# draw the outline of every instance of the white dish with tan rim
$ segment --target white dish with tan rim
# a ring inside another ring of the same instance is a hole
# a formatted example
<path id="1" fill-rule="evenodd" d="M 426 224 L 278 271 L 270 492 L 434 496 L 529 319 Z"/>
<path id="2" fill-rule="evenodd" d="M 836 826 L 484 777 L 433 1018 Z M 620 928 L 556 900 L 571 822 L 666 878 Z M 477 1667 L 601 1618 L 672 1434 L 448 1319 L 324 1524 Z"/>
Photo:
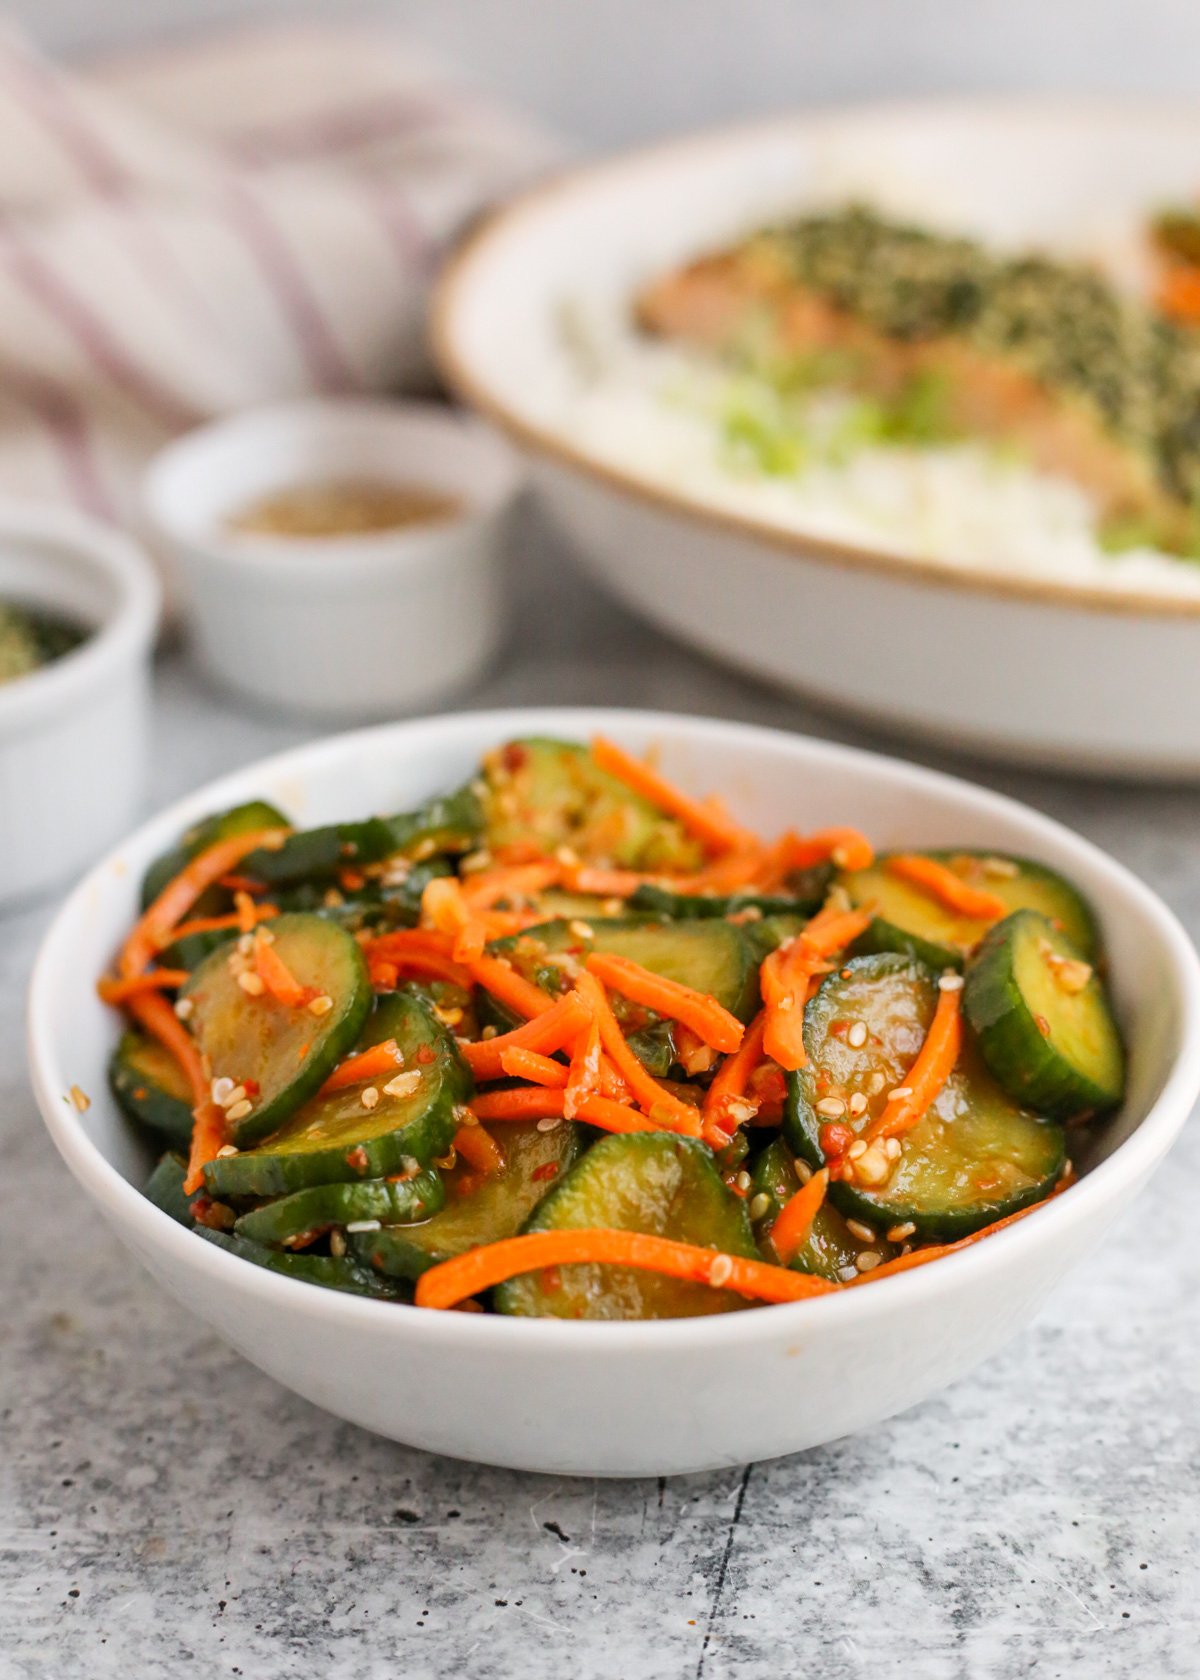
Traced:
<path id="1" fill-rule="evenodd" d="M 68 1167 L 132 1253 L 178 1298 L 264 1371 L 326 1409 L 372 1430 L 434 1452 L 537 1471 L 595 1475 L 673 1474 L 785 1454 L 871 1426 L 967 1372 L 1021 1328 L 1064 1274 L 1088 1254 L 1138 1193 L 1179 1133 L 1200 1087 L 1200 962 L 1172 914 L 1127 871 L 1068 830 L 1013 802 L 965 783 L 880 757 L 759 728 L 647 713 L 564 709 L 470 714 L 395 725 L 315 743 L 223 778 L 155 818 L 95 869 L 67 901 L 44 940 L 31 983 L 28 1031 L 33 1083 L 45 1122 Z M 1081 1181 L 1013 1226 L 962 1252 L 862 1288 L 781 1307 L 673 1321 L 583 1324 L 426 1310 L 337 1294 L 259 1269 L 188 1232 L 139 1194 L 153 1160 L 108 1096 L 104 1069 L 121 1027 L 94 987 L 135 917 L 142 871 L 196 818 L 255 796 L 273 800 L 304 825 L 408 807 L 471 776 L 484 750 L 523 734 L 586 739 L 599 730 L 638 754 L 657 747 L 664 772 L 695 793 L 721 792 L 739 818 L 763 833 L 851 822 L 882 847 L 959 845 L 1028 854 L 1065 873 L 1092 901 L 1106 939 L 1114 1001 L 1129 1051 L 1129 1093 L 1122 1113 L 1073 1150 Z M 75 1087 L 92 1100 L 82 1114 L 70 1095 Z"/>
<path id="2" fill-rule="evenodd" d="M 670 468 L 658 439 L 642 448 L 644 415 L 631 412 L 629 437 L 582 428 L 563 392 L 580 381 L 580 323 L 623 323 L 632 297 L 648 279 L 777 218 L 858 197 L 884 210 L 1016 248 L 1040 246 L 1097 257 L 1131 278 L 1140 230 L 1153 210 L 1200 193 L 1200 106 L 1119 102 L 993 100 L 925 103 L 819 112 L 663 146 L 578 171 L 528 195 L 484 226 L 443 279 L 434 331 L 441 366 L 458 392 L 507 430 L 530 456 L 537 486 L 586 561 L 626 602 L 699 647 L 759 675 L 894 728 L 1010 759 L 1149 777 L 1200 775 L 1200 568 L 1151 556 L 1043 561 L 993 533 L 975 552 L 904 550 L 885 536 L 847 540 L 793 510 L 774 483 L 749 500 L 730 482 Z M 1060 517 L 1076 519 L 1069 486 L 1058 483 Z M 990 505 L 981 486 L 973 515 L 986 526 Z"/>

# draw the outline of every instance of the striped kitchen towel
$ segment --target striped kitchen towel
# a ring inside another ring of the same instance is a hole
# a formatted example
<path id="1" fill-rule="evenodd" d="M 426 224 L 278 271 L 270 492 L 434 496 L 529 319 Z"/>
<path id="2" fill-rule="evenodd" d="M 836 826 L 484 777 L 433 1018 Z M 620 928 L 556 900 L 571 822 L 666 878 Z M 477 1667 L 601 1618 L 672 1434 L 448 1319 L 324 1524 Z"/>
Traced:
<path id="1" fill-rule="evenodd" d="M 228 34 L 65 72 L 12 33 L 0 32 L 0 491 L 68 501 L 110 520 L 130 521 L 139 469 L 162 441 L 210 416 L 295 394 L 369 392 L 411 387 L 428 378 L 423 318 L 430 281 L 443 253 L 481 208 L 547 169 L 558 153 L 548 136 L 466 86 L 404 40 L 375 27 L 305 24 Z"/>

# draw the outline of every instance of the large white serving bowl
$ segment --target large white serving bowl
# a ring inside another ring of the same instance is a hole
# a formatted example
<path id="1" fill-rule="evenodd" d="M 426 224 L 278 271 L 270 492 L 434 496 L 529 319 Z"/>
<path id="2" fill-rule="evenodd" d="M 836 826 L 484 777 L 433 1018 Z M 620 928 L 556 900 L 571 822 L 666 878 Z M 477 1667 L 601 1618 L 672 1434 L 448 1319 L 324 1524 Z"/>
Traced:
<path id="1" fill-rule="evenodd" d="M 318 742 L 238 772 L 196 793 L 147 824 L 87 877 L 65 904 L 43 942 L 30 987 L 29 1046 L 34 1086 L 47 1127 L 68 1166 L 127 1246 L 170 1291 L 259 1367 L 325 1409 L 390 1437 L 439 1453 L 537 1471 L 599 1475 L 666 1475 L 793 1452 L 872 1425 L 967 1372 L 1025 1324 L 1063 1273 L 1088 1253 L 1137 1194 L 1182 1127 L 1200 1087 L 1200 963 L 1175 918 L 1145 886 L 1091 845 L 1021 805 L 950 778 L 862 752 L 763 729 L 649 713 L 566 709 L 478 713 L 380 728 Z M 881 846 L 957 844 L 1026 853 L 1068 874 L 1096 906 L 1109 952 L 1116 1005 L 1130 1052 L 1126 1107 L 1092 1139 L 1073 1146 L 1082 1181 L 1021 1222 L 972 1248 L 910 1273 L 813 1301 L 713 1317 L 654 1323 L 582 1324 L 429 1311 L 336 1294 L 261 1270 L 214 1247 L 168 1218 L 139 1193 L 151 1160 L 106 1092 L 105 1065 L 120 1028 L 93 988 L 135 916 L 139 881 L 145 866 L 197 817 L 256 795 L 275 801 L 304 825 L 404 808 L 467 779 L 485 749 L 525 733 L 585 739 L 599 729 L 636 752 L 658 746 L 664 771 L 695 792 L 720 790 L 741 820 L 770 835 L 788 825 L 857 824 Z M 69 1096 L 74 1086 L 92 1098 L 82 1115 Z"/>
<path id="2" fill-rule="evenodd" d="M 742 668 L 898 729 L 1010 759 L 1149 777 L 1200 776 L 1200 590 L 1181 569 L 1175 596 L 1127 586 L 1048 581 L 1004 564 L 978 568 L 850 546 L 733 511 L 695 486 L 674 489 L 658 468 L 630 469 L 572 436 L 560 399 L 574 350 L 562 324 L 568 305 L 620 311 L 645 279 L 774 219 L 851 197 L 1005 244 L 1096 249 L 1129 267 L 1134 237 L 1160 204 L 1194 200 L 1200 181 L 1200 104 L 1000 99 L 931 102 L 822 111 L 657 147 L 572 173 L 528 195 L 484 226 L 446 273 L 434 313 L 440 366 L 458 392 L 507 431 L 529 454 L 537 487 L 589 566 L 630 605 L 689 642 Z"/>

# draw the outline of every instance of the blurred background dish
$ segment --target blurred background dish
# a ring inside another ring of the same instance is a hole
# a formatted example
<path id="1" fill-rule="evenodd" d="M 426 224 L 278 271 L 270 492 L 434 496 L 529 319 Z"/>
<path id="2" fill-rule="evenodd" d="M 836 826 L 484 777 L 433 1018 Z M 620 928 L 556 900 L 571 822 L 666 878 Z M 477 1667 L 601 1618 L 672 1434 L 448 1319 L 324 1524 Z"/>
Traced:
<path id="1" fill-rule="evenodd" d="M 147 518 L 168 565 L 177 568 L 195 653 L 216 681 L 263 707 L 329 719 L 384 717 L 443 698 L 476 678 L 496 647 L 502 623 L 499 553 L 520 479 L 512 453 L 487 427 L 431 404 L 315 399 L 254 410 L 190 433 L 161 452 L 146 474 L 144 499 Z"/>
<path id="2" fill-rule="evenodd" d="M 158 620 L 159 588 L 150 565 L 126 537 L 69 511 L 4 500 L 0 502 L 0 700 L 0 907 L 6 907 L 62 882 L 130 825 L 141 802 L 148 749 L 150 651 Z"/>
<path id="3" fill-rule="evenodd" d="M 661 275 L 772 223 L 857 201 L 948 235 L 988 241 L 1000 253 L 1031 248 L 1110 269 L 1106 307 L 1150 337 L 1164 330 L 1132 294 L 1151 283 L 1150 218 L 1165 203 L 1193 198 L 1200 175 L 1200 110 L 1114 101 L 969 101 L 823 112 L 682 142 L 593 167 L 537 192 L 496 218 L 459 258 L 442 285 L 436 331 L 443 368 L 458 391 L 508 429 L 531 453 L 537 485 L 587 563 L 629 603 L 700 647 L 751 671 L 884 723 L 987 753 L 1072 768 L 1175 777 L 1199 772 L 1200 572 L 1190 558 L 1166 558 L 1143 540 L 1109 556 L 1093 535 L 1088 497 L 1073 483 L 961 447 L 893 451 L 887 475 L 864 492 L 862 464 L 887 452 L 856 448 L 834 497 L 801 499 L 794 490 L 821 475 L 722 457 L 729 435 L 706 421 L 703 359 L 667 357 L 635 327 L 637 301 Z M 1082 342 L 1073 354 L 1095 361 L 1096 347 Z"/>

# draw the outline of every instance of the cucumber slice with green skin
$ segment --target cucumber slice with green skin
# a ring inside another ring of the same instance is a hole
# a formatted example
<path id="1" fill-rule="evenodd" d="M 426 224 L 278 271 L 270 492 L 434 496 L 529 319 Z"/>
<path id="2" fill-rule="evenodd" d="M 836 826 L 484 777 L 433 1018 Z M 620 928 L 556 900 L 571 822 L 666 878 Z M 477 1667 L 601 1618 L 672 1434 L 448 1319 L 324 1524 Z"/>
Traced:
<path id="1" fill-rule="evenodd" d="M 248 965 L 236 942 L 217 950 L 200 965 L 181 992 L 191 1003 L 189 1024 L 202 1054 L 207 1056 L 214 1078 L 230 1077 L 236 1086 L 250 1080 L 258 1082 L 253 1111 L 233 1126 L 232 1141 L 244 1149 L 272 1133 L 322 1085 L 339 1060 L 353 1047 L 371 1011 L 373 995 L 361 948 L 347 932 L 318 916 L 297 914 L 276 917 L 271 926 L 273 949 L 300 984 L 332 999 L 332 1007 L 319 1018 L 306 1007 L 286 1008 L 267 993 L 249 996 L 238 983 L 238 964 Z"/>
<path id="2" fill-rule="evenodd" d="M 676 820 L 665 816 L 628 787 L 599 768 L 589 750 L 581 744 L 529 737 L 508 744 L 485 757 L 483 802 L 487 847 L 494 853 L 518 846 L 552 854 L 561 845 L 571 846 L 584 861 L 646 871 L 685 872 L 697 870 L 703 861 L 703 851 Z"/>
<path id="3" fill-rule="evenodd" d="M 968 964 L 962 1005 L 984 1060 L 998 1082 L 1014 1100 L 1063 1120 L 1089 1111 L 1104 1112 L 1121 1103 L 1125 1085 L 1125 1060 L 1122 1044 L 1102 984 L 1075 947 L 1042 916 L 1031 910 L 1020 910 L 994 926 Z"/>
<path id="4" fill-rule="evenodd" d="M 255 800 L 209 817 L 194 825 L 183 835 L 177 845 L 150 865 L 142 884 L 142 909 L 148 907 L 165 887 L 195 856 L 220 840 L 264 828 L 291 827 L 289 820 L 267 801 Z M 218 888 L 211 888 L 200 898 L 191 914 L 199 916 L 219 913 L 229 901 L 229 894 Z"/>
<path id="5" fill-rule="evenodd" d="M 851 1230 L 844 1216 L 826 1199 L 815 1217 L 809 1237 L 787 1264 L 793 1269 L 833 1281 L 847 1281 L 860 1273 L 859 1255 L 878 1255 L 880 1263 L 895 1257 L 899 1248 L 881 1238 L 867 1238 Z M 755 1210 L 759 1195 L 767 1197 L 768 1206 L 753 1219 L 753 1229 L 764 1258 L 771 1263 L 781 1263 L 771 1241 L 770 1232 L 783 1206 L 802 1186 L 791 1153 L 782 1139 L 776 1139 L 760 1154 L 751 1169 L 752 1186 L 748 1205 Z M 865 1269 L 871 1269 L 876 1262 L 870 1261 Z"/>
<path id="6" fill-rule="evenodd" d="M 1015 1104 L 993 1079 L 968 1033 L 956 1067 L 920 1122 L 899 1140 L 903 1154 L 878 1188 L 845 1179 L 830 1183 L 829 1199 L 838 1210 L 882 1232 L 911 1223 L 917 1239 L 956 1240 L 1048 1196 L 1065 1165 L 1064 1129 Z M 919 1051 L 937 1004 L 936 978 L 928 968 L 896 952 L 855 958 L 829 976 L 806 1008 L 803 1032 L 810 1066 L 788 1076 L 783 1133 L 790 1148 L 816 1168 L 826 1164 L 819 1137 L 827 1119 L 815 1112 L 818 1100 L 862 1095 L 868 1104 L 861 1117 L 842 1116 L 838 1123 L 860 1133 L 884 1110 L 888 1091 L 902 1084 Z M 861 1049 L 850 1046 L 847 1027 L 856 1022 L 865 1023 L 869 1035 Z"/>
<path id="7" fill-rule="evenodd" d="M 172 1152 L 161 1157 L 145 1187 L 143 1193 L 155 1206 L 189 1229 L 194 1229 L 190 1208 L 197 1197 L 205 1193 L 202 1189 L 189 1196 L 184 1190 L 187 1168 L 186 1159 Z"/>
<path id="8" fill-rule="evenodd" d="M 109 1063 L 109 1083 L 116 1100 L 127 1115 L 158 1133 L 176 1147 L 189 1150 L 193 1123 L 191 1090 L 187 1080 L 174 1056 L 161 1044 L 137 1031 L 129 1031 L 123 1035 Z"/>
<path id="9" fill-rule="evenodd" d="M 630 1049 L 652 1075 L 660 1079 L 666 1078 L 675 1062 L 674 1024 L 664 1018 L 628 1036 L 627 1042 Z"/>
<path id="10" fill-rule="evenodd" d="M 384 818 L 389 828 L 393 853 L 420 859 L 438 852 L 463 853 L 477 847 L 483 836 L 485 824 L 483 805 L 473 784 L 468 784 L 453 794 L 434 798 L 415 811 Z"/>
<path id="11" fill-rule="evenodd" d="M 211 1161 L 205 1168 L 206 1185 L 213 1196 L 279 1196 L 321 1185 L 383 1178 L 410 1170 L 412 1161 L 422 1168 L 447 1152 L 458 1125 L 454 1110 L 473 1090 L 471 1076 L 450 1034 L 415 993 L 399 991 L 381 1000 L 360 1040 L 359 1049 L 394 1037 L 404 1057 L 404 1071 L 420 1071 L 420 1084 L 410 1095 L 390 1096 L 383 1089 L 386 1079 L 371 1082 L 381 1095 L 375 1108 L 364 1109 L 361 1099 L 366 1083 L 312 1099 L 295 1112 L 276 1134 L 258 1147 Z"/>
<path id="12" fill-rule="evenodd" d="M 492 953 L 509 957 L 516 969 L 526 978 L 551 990 L 561 989 L 567 981 L 563 971 L 546 962 L 546 955 L 567 952 L 582 964 L 594 950 L 626 956 L 654 973 L 712 996 L 739 1019 L 748 1022 L 758 1006 L 758 960 L 742 929 L 722 920 L 669 923 L 629 919 L 596 920 L 588 922 L 558 920 L 541 924 L 488 946 Z"/>
<path id="13" fill-rule="evenodd" d="M 351 892 L 331 886 L 328 882 L 308 881 L 272 894 L 273 900 L 280 910 L 313 913 L 336 922 L 353 933 L 366 928 L 376 932 L 416 926 L 419 922 L 421 901 L 425 886 L 435 877 L 445 877 L 454 873 L 448 860 L 438 857 L 412 866 L 402 882 L 386 886 L 375 880 L 368 880 L 361 889 Z"/>
<path id="14" fill-rule="evenodd" d="M 884 854 L 867 870 L 844 874 L 840 878 L 854 905 L 875 909 L 875 920 L 851 948 L 855 955 L 887 950 L 900 951 L 939 970 L 947 966 L 962 967 L 964 956 L 977 945 L 992 923 L 958 914 L 918 887 L 887 872 Z M 932 850 L 921 853 L 955 870 L 969 885 L 994 893 L 1011 909 L 1032 908 L 1056 923 L 1088 961 L 1096 961 L 1098 934 L 1094 917 L 1084 898 L 1060 875 L 1033 860 L 988 852 Z"/>
<path id="15" fill-rule="evenodd" d="M 820 907 L 832 876 L 832 866 L 822 866 L 797 879 L 797 891 L 791 894 L 767 895 L 743 893 L 721 896 L 701 894 L 680 894 L 649 884 L 640 885 L 627 902 L 629 912 L 673 920 L 709 919 L 740 915 L 747 911 L 756 912 L 763 917 L 782 915 L 808 917 Z"/>
<path id="16" fill-rule="evenodd" d="M 474 792 L 469 787 L 451 796 L 434 799 L 414 812 L 293 832 L 279 850 L 251 852 L 240 867 L 240 872 L 275 888 L 294 888 L 304 884 L 333 882 L 342 869 L 355 869 L 401 855 L 423 858 L 440 851 L 464 851 L 476 844 L 482 832 L 482 809 Z"/>
<path id="17" fill-rule="evenodd" d="M 412 1299 L 401 1286 L 348 1258 L 275 1249 L 239 1236 L 195 1225 L 195 1234 L 246 1261 L 299 1281 L 342 1292 L 390 1301 Z"/>
<path id="18" fill-rule="evenodd" d="M 492 1133 L 505 1154 L 505 1170 L 482 1181 L 463 1163 L 446 1174 L 446 1207 L 421 1226 L 384 1225 L 378 1232 L 352 1234 L 349 1240 L 357 1258 L 389 1276 L 415 1279 L 432 1266 L 469 1250 L 516 1235 L 531 1212 L 568 1170 L 584 1150 L 584 1129 L 574 1122 L 564 1122 L 549 1132 L 539 1131 L 536 1122 L 514 1122 L 495 1127 Z"/>
<path id="19" fill-rule="evenodd" d="M 328 1227 L 373 1220 L 399 1225 L 426 1220 L 440 1212 L 445 1202 L 445 1191 L 438 1170 L 429 1168 L 404 1181 L 377 1179 L 363 1182 L 319 1185 L 276 1200 L 241 1216 L 234 1227 L 235 1235 L 271 1246 L 281 1245 L 292 1238 Z"/>
<path id="20" fill-rule="evenodd" d="M 758 1258 L 744 1202 L 723 1183 L 706 1144 L 667 1133 L 609 1135 L 596 1143 L 526 1223 L 525 1231 L 607 1228 L 653 1234 L 747 1258 Z M 631 1268 L 589 1264 L 565 1266 L 523 1274 L 498 1286 L 493 1295 L 497 1310 L 508 1314 L 584 1319 L 633 1320 L 687 1317 L 736 1310 L 749 1304 L 735 1293 Z"/>

